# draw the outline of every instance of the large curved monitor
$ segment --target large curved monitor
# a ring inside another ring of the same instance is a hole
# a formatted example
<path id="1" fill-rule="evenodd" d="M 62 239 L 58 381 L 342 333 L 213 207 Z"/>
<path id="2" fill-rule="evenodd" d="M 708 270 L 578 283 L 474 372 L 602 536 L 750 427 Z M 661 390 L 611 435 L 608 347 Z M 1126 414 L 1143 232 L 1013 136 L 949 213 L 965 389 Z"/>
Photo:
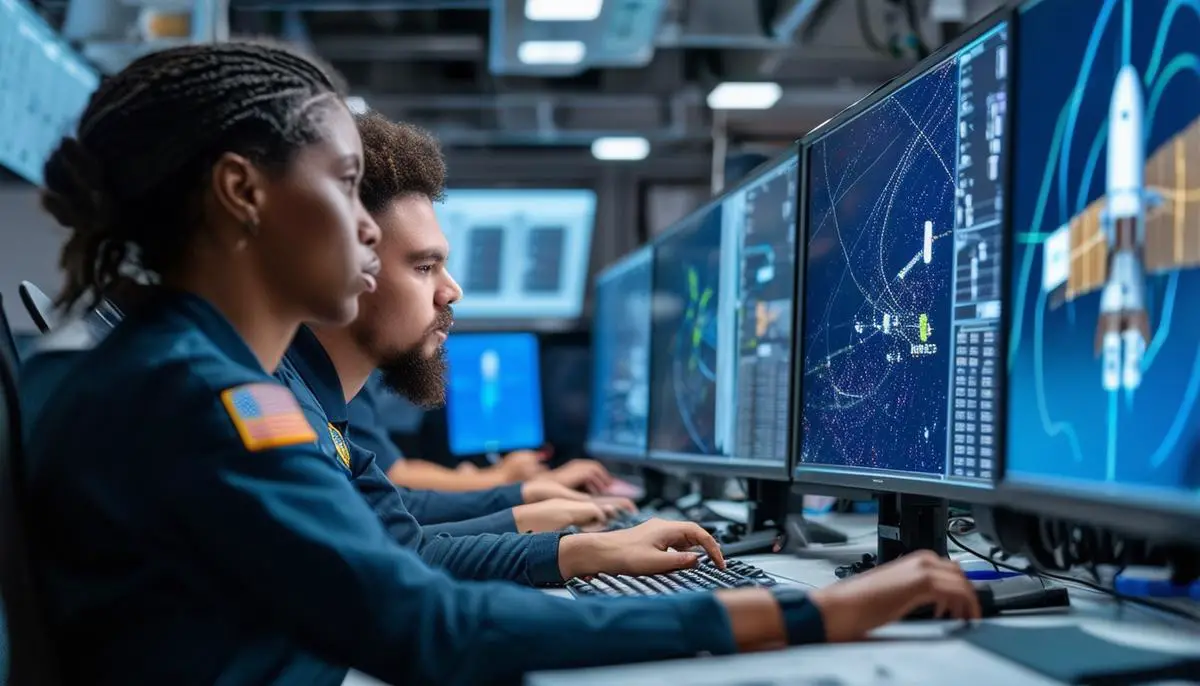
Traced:
<path id="1" fill-rule="evenodd" d="M 799 160 L 798 147 L 794 146 L 714 202 L 683 219 L 656 242 L 654 254 L 650 373 L 649 457 L 664 464 L 684 466 L 692 470 L 780 480 L 790 479 L 791 372 L 797 266 L 797 197 Z"/>
<path id="2" fill-rule="evenodd" d="M 814 135 L 808 144 L 807 232 L 800 376 L 800 430 L 796 481 L 893 492 L 979 500 L 990 492 L 1000 461 L 1002 264 L 1005 258 L 1005 181 L 1009 50 L 1007 22 L 1001 14 L 951 47 Z"/>
<path id="3" fill-rule="evenodd" d="M 1194 45 L 1200 29 L 1200 6 L 1163 0 L 1043 0 L 1021 8 L 1018 26 L 1023 47 L 1017 61 L 1012 211 L 1015 236 L 1011 288 L 1012 313 L 1007 355 L 1010 376 L 1006 486 L 1021 491 L 1008 500 L 1044 512 L 1154 536 L 1200 539 L 1200 313 L 1200 191 L 1200 83 Z"/>

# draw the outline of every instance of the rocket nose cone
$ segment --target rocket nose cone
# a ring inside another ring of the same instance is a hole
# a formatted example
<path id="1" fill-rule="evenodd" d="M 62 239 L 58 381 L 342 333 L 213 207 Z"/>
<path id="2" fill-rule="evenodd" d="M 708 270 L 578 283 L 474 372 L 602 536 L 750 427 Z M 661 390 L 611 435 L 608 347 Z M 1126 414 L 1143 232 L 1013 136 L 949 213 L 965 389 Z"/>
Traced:
<path id="1" fill-rule="evenodd" d="M 1114 102 L 1118 102 L 1129 105 L 1140 102 L 1141 86 L 1138 71 L 1131 65 L 1126 65 L 1119 72 L 1114 86 L 1113 95 Z"/>

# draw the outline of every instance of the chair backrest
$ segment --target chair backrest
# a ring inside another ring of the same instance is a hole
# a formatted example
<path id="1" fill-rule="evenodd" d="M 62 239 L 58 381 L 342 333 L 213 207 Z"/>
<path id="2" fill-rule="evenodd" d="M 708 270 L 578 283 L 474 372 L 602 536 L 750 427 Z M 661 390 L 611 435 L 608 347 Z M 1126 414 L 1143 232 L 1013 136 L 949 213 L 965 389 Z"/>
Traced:
<path id="1" fill-rule="evenodd" d="M 47 333 L 54 328 L 54 305 L 52 299 L 34 284 L 28 281 L 22 281 L 18 290 L 22 301 L 30 317 L 41 332 Z"/>
<path id="2" fill-rule="evenodd" d="M 0 362 L 8 363 L 15 372 L 19 367 L 19 352 L 16 341 L 10 326 L 4 308 L 3 297 L 0 293 Z"/>
<path id="3" fill-rule="evenodd" d="M 23 462 L 22 433 L 15 368 L 7 364 L 0 364 L 0 595 L 3 599 L 5 628 L 8 657 L 8 686 L 54 685 L 61 683 L 52 647 L 30 547 L 27 481 Z M 6 319 L 0 309 L 0 315 L 7 329 Z"/>

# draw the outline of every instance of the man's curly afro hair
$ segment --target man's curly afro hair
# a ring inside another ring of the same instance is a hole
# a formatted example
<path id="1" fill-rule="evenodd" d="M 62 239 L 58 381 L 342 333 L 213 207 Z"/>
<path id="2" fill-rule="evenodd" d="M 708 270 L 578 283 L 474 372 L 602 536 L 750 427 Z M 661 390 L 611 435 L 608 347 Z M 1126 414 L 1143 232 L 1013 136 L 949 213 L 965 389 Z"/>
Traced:
<path id="1" fill-rule="evenodd" d="M 375 112 L 356 116 L 356 122 L 362 139 L 365 161 L 365 168 L 360 190 L 360 197 L 367 211 L 373 214 L 380 212 L 396 199 L 413 194 L 420 194 L 435 202 L 444 199 L 446 166 L 439 142 L 428 132 L 414 125 L 392 122 Z"/>

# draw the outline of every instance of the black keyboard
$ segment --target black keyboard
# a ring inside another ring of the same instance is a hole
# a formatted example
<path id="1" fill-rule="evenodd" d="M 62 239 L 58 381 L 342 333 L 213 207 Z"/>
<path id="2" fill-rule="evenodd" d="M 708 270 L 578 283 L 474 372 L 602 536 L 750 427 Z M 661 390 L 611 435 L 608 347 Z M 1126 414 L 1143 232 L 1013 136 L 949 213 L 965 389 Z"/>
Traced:
<path id="1" fill-rule="evenodd" d="M 634 576 L 599 574 L 591 577 L 576 577 L 567 581 L 566 588 L 577 597 L 603 597 L 659 595 L 710 591 L 725 588 L 754 587 L 768 587 L 776 585 L 776 581 L 761 569 L 737 560 L 726 560 L 727 568 L 722 570 L 706 560 L 695 567 L 668 573 L 648 576 Z"/>
<path id="2" fill-rule="evenodd" d="M 626 511 L 622 511 L 606 522 L 603 531 L 616 531 L 634 527 L 646 522 L 653 518 L 653 516 L 640 513 L 631 513 Z"/>

